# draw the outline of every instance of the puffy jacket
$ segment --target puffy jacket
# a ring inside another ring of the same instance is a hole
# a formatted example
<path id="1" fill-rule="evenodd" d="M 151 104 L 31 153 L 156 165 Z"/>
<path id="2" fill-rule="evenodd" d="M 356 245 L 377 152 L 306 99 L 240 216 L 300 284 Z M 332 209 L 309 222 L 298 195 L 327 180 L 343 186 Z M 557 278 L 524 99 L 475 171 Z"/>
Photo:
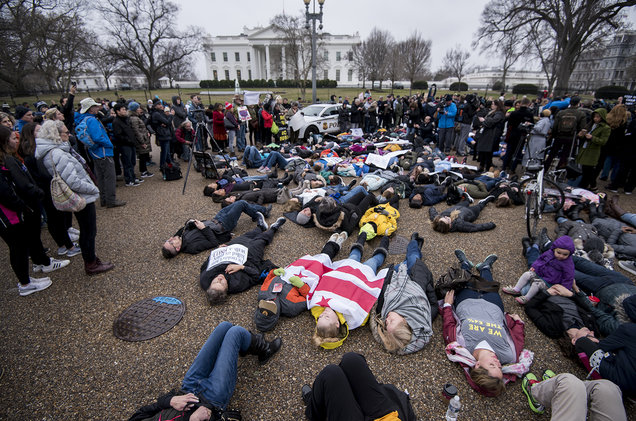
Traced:
<path id="1" fill-rule="evenodd" d="M 86 145 L 88 152 L 93 158 L 100 159 L 113 156 L 113 145 L 109 137 L 105 128 L 99 120 L 94 115 L 87 113 L 82 114 L 78 113 L 75 113 L 75 122 L 77 127 L 82 121 L 86 120 L 87 131 L 91 139 L 94 144 L 91 146 Z"/>
<path id="2" fill-rule="evenodd" d="M 582 165 L 589 166 L 595 166 L 598 162 L 601 151 L 601 147 L 607 143 L 611 130 L 606 122 L 607 110 L 603 108 L 598 108 L 593 112 L 601 116 L 601 122 L 594 127 L 594 123 L 592 121 L 589 126 L 589 134 L 593 135 L 591 139 L 583 138 L 580 139 L 581 147 L 576 159 L 576 162 Z"/>
<path id="3" fill-rule="evenodd" d="M 389 204 L 382 204 L 366 210 L 360 221 L 358 226 L 362 227 L 366 224 L 370 223 L 375 226 L 375 232 L 379 235 L 390 236 L 397 228 L 397 220 L 400 216 L 399 211 L 394 208 Z"/>
<path id="4" fill-rule="evenodd" d="M 3 164 L 0 168 L 0 229 L 5 229 L 22 222 L 23 212 L 25 209 L 25 205 L 15 191 L 13 181 L 10 172 Z"/>
<path id="5" fill-rule="evenodd" d="M 591 224 L 597 229 L 600 236 L 613 248 L 616 253 L 632 258 L 636 257 L 636 234 L 623 232 L 621 227 L 628 226 L 627 224 L 611 218 L 596 218 Z"/>
<path id="6" fill-rule="evenodd" d="M 454 210 L 458 210 L 459 214 L 456 219 L 452 221 L 451 225 L 450 232 L 474 232 L 490 230 L 496 228 L 496 224 L 492 222 L 477 224 L 473 223 L 479 217 L 479 212 L 471 207 L 457 205 L 447 209 L 440 213 L 441 216 L 451 216 L 451 214 Z M 429 216 L 431 221 L 439 214 L 434 207 L 429 207 Z"/>
<path id="7" fill-rule="evenodd" d="M 159 110 L 153 109 L 151 116 L 151 124 L 156 134 L 157 140 L 160 142 L 168 142 L 172 141 L 173 135 L 172 124 L 172 120 L 163 110 Z"/>
<path id="8" fill-rule="evenodd" d="M 50 176 L 54 176 L 55 170 L 71 189 L 74 192 L 81 195 L 87 203 L 94 203 L 99 197 L 99 189 L 93 182 L 80 162 L 70 154 L 71 145 L 67 142 L 57 143 L 52 140 L 39 138 L 35 140 L 37 145 L 35 155 L 37 159 L 41 159 Z"/>
<path id="9" fill-rule="evenodd" d="M 185 106 L 182 101 L 178 105 L 177 102 L 178 96 L 172 96 L 172 108 L 175 113 L 173 117 L 174 128 L 179 128 L 182 123 L 186 120 L 187 116 L 187 111 Z M 193 124 L 197 122 L 193 121 Z"/>
<path id="10" fill-rule="evenodd" d="M 444 114 L 440 111 L 438 115 L 438 128 L 449 128 L 454 127 L 455 121 L 455 117 L 457 113 L 457 107 L 455 103 L 451 102 L 452 103 L 444 108 Z"/>
<path id="11" fill-rule="evenodd" d="M 142 118 L 138 116 L 133 112 L 129 112 L 129 120 L 133 131 L 135 135 L 135 141 L 136 151 L 138 154 L 147 153 L 151 153 L 151 148 L 150 135 L 146 125 Z"/>

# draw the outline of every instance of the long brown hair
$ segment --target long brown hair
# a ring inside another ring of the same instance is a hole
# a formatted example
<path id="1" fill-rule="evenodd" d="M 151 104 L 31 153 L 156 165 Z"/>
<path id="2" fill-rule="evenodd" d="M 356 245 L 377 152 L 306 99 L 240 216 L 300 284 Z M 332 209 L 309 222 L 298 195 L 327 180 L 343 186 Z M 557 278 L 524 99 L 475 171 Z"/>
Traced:
<path id="1" fill-rule="evenodd" d="M 18 147 L 18 154 L 23 158 L 29 157 L 34 155 L 36 149 L 35 132 L 38 125 L 32 122 L 24 125 L 21 133 L 19 146 Z"/>
<path id="2" fill-rule="evenodd" d="M 15 151 L 11 151 L 9 148 L 9 141 L 13 132 L 12 130 L 4 126 L 0 126 L 0 165 L 4 165 L 6 157 L 15 155 Z"/>
<path id="3" fill-rule="evenodd" d="M 618 104 L 608 113 L 606 117 L 606 121 L 611 129 L 616 129 L 620 127 L 626 123 L 628 118 L 628 113 L 626 108 L 624 104 Z"/>

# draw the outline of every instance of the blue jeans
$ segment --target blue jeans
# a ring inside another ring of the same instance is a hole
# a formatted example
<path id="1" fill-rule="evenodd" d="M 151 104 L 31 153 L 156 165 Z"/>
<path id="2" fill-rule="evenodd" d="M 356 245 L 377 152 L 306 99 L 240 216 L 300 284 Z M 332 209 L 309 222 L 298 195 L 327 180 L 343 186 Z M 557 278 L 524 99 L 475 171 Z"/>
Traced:
<path id="1" fill-rule="evenodd" d="M 417 241 L 416 240 L 412 240 L 408 243 L 407 247 L 405 259 L 403 262 L 407 267 L 407 271 L 410 271 L 413 266 L 418 259 L 421 259 L 422 254 Z"/>
<path id="2" fill-rule="evenodd" d="M 160 144 L 160 168 L 164 168 L 165 164 L 172 163 L 170 156 L 170 141 L 168 140 L 166 141 L 161 141 Z"/>
<path id="3" fill-rule="evenodd" d="M 205 399 L 218 408 L 225 411 L 234 391 L 237 378 L 237 363 L 239 351 L 245 351 L 249 348 L 251 341 L 251 334 L 244 328 L 240 326 L 235 326 L 226 321 L 219 324 L 210 335 L 208 339 L 201 349 L 185 376 L 182 383 L 182 390 L 189 392 L 202 395 Z"/>
<path id="4" fill-rule="evenodd" d="M 258 150 L 255 146 L 246 146 L 243 157 L 243 164 L 248 168 L 258 168 L 264 165 L 265 160 Z"/>
<path id="5" fill-rule="evenodd" d="M 243 200 L 239 200 L 226 207 L 221 209 L 214 218 L 218 222 L 223 226 L 227 232 L 231 232 L 235 228 L 242 213 L 246 214 L 252 218 L 252 220 L 256 220 L 257 212 L 266 213 L 266 208 L 262 207 L 264 206 L 249 203 Z"/>
<path id="6" fill-rule="evenodd" d="M 467 299 L 482 299 L 498 306 L 502 312 L 505 312 L 503 302 L 498 292 L 481 292 L 468 288 L 464 288 L 455 295 L 455 308 L 463 301 Z M 480 271 L 480 276 L 486 280 L 486 281 L 493 282 L 491 270 L 489 267 L 483 267 Z M 470 267 L 463 263 L 462 264 L 462 269 L 470 270 Z"/>
<path id="7" fill-rule="evenodd" d="M 124 146 L 120 146 L 121 157 L 123 165 L 123 173 L 126 183 L 133 183 L 136 179 L 134 170 L 136 162 L 136 158 L 135 147 L 126 145 Z"/>
<path id="8" fill-rule="evenodd" d="M 587 293 L 597 294 L 598 291 L 607 286 L 617 283 L 633 284 L 630 279 L 619 272 L 610 270 L 600 265 L 578 256 L 572 256 L 575 266 L 575 279 L 578 286 Z"/>
<path id="9" fill-rule="evenodd" d="M 613 182 L 616 180 L 619 170 L 620 161 L 618 156 L 607 156 L 605 160 L 604 165 L 602 171 L 600 175 L 601 178 L 607 178 L 610 174 L 611 170 L 611 176 L 610 181 Z"/>
<path id="10" fill-rule="evenodd" d="M 385 258 L 383 254 L 379 253 L 380 254 L 376 254 L 363 263 L 372 269 L 374 273 L 377 273 L 378 268 L 384 263 Z M 355 260 L 360 263 L 362 255 L 362 251 L 356 248 L 350 252 L 349 259 Z"/>
<path id="11" fill-rule="evenodd" d="M 635 227 L 636 227 L 636 213 L 625 213 L 619 218 L 623 221 Z"/>
<path id="12" fill-rule="evenodd" d="M 340 198 L 340 202 L 343 203 L 348 203 L 349 200 L 357 194 L 360 193 L 368 194 L 368 191 L 362 186 L 357 186 L 353 188 L 347 193 L 341 197 Z"/>
<path id="13" fill-rule="evenodd" d="M 269 155 L 265 161 L 265 162 L 264 166 L 268 168 L 273 168 L 277 166 L 282 169 L 286 168 L 288 162 L 281 153 L 276 151 L 272 151 Z"/>
<path id="14" fill-rule="evenodd" d="M 239 127 L 239 131 L 237 133 L 237 139 L 236 141 L 238 150 L 241 151 L 245 150 L 246 145 L 246 123 L 242 122 Z"/>
<path id="15" fill-rule="evenodd" d="M 477 177 L 476 176 L 475 180 L 480 181 L 484 183 L 488 191 L 492 190 L 495 186 L 502 178 L 493 178 L 488 176 L 482 175 Z"/>
<path id="16" fill-rule="evenodd" d="M 415 134 L 416 132 L 416 128 L 414 127 L 407 127 L 406 134 L 407 136 L 411 134 Z"/>

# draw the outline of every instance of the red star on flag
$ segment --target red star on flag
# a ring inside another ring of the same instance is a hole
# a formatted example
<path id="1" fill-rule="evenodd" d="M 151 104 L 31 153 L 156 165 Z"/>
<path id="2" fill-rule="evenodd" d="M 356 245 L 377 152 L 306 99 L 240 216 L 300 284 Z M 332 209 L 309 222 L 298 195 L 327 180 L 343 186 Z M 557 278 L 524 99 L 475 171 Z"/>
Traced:
<path id="1" fill-rule="evenodd" d="M 329 307 L 329 306 L 328 302 L 332 299 L 330 298 L 328 299 L 324 297 L 320 301 L 315 304 L 322 307 Z"/>

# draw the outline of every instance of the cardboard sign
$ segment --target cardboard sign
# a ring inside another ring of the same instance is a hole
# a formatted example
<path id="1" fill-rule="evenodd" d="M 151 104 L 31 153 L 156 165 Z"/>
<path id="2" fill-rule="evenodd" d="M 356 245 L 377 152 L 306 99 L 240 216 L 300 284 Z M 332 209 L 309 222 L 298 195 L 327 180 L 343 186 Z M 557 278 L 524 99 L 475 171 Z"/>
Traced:
<path id="1" fill-rule="evenodd" d="M 361 137 L 363 136 L 363 132 L 361 128 L 355 128 L 351 130 L 351 134 L 354 136 Z"/>
<path id="2" fill-rule="evenodd" d="M 636 95 L 625 95 L 624 98 L 624 102 L 626 106 L 636 105 Z"/>
<path id="3" fill-rule="evenodd" d="M 291 119 L 289 121 L 289 127 L 293 130 L 295 131 L 300 130 L 305 123 L 305 120 L 303 115 L 299 112 L 297 112 L 297 113 L 293 115 Z"/>
<path id="4" fill-rule="evenodd" d="M 222 264 L 238 264 L 242 265 L 247 261 L 248 249 L 245 245 L 234 244 L 226 247 L 221 247 L 211 251 L 206 270 L 209 270 Z"/>
<path id="5" fill-rule="evenodd" d="M 252 119 L 251 118 L 251 117 L 248 110 L 246 106 L 241 106 L 237 108 L 238 117 L 241 122 L 246 122 Z"/>

